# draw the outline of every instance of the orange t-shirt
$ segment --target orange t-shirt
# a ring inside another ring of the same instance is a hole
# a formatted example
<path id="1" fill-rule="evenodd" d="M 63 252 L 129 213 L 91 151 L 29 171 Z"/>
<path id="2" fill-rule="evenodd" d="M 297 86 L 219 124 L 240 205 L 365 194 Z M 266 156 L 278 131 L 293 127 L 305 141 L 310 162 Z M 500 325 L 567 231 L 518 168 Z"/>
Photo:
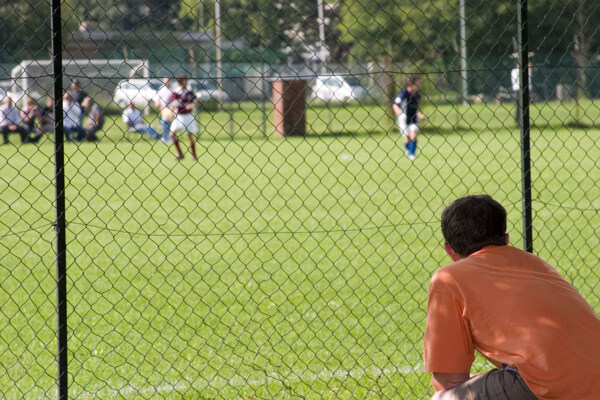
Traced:
<path id="1" fill-rule="evenodd" d="M 424 364 L 426 372 L 453 373 L 469 372 L 476 350 L 498 367 L 503 364 L 515 367 L 534 394 L 540 399 L 583 400 L 600 399 L 600 319 L 578 291 L 551 266 L 536 256 L 511 246 L 488 246 L 466 258 L 439 269 L 433 276 L 430 283 L 424 346 Z"/>

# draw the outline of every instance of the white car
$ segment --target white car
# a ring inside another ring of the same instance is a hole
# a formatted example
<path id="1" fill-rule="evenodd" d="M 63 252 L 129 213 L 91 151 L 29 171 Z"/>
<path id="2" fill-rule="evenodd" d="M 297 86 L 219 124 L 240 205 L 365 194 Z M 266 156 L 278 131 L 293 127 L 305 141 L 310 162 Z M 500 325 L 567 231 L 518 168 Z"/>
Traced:
<path id="1" fill-rule="evenodd" d="M 115 90 L 113 101 L 121 107 L 124 108 L 131 102 L 137 107 L 145 107 L 153 103 L 162 84 L 159 79 L 130 79 L 120 81 Z"/>
<path id="2" fill-rule="evenodd" d="M 328 75 L 326 76 L 318 76 L 312 88 L 311 99 L 327 102 L 344 102 L 365 99 L 368 95 L 368 91 L 365 87 L 361 86 L 359 81 L 357 79 L 350 76 L 340 75 Z"/>
<path id="3" fill-rule="evenodd" d="M 218 101 L 219 92 L 217 87 L 211 83 L 207 81 L 201 81 L 192 79 L 188 81 L 188 86 L 201 101 L 205 103 L 211 101 Z M 179 85 L 176 80 L 172 80 L 171 89 L 174 91 L 178 89 Z M 229 98 L 229 94 L 223 90 L 222 92 L 223 101 L 227 101 Z"/>

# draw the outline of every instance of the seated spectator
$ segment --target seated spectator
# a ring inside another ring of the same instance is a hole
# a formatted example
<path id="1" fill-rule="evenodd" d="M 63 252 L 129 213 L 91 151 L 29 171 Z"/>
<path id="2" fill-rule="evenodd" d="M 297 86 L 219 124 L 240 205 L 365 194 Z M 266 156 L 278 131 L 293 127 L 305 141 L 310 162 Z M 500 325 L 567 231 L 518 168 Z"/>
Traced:
<path id="1" fill-rule="evenodd" d="M 73 101 L 73 102 L 78 103 L 81 107 L 83 103 L 83 100 L 87 97 L 89 97 L 87 93 L 82 89 L 80 81 L 78 79 L 74 79 L 71 84 L 70 86 L 71 90 L 69 92 L 72 97 Z"/>
<path id="2" fill-rule="evenodd" d="M 2 132 L 4 139 L 3 144 L 8 143 L 9 134 L 15 132 L 19 133 L 22 143 L 25 143 L 29 141 L 29 135 L 26 129 L 21 124 L 21 120 L 19 110 L 13 102 L 12 98 L 10 96 L 6 96 L 5 105 L 0 108 L 0 131 Z"/>
<path id="3" fill-rule="evenodd" d="M 590 304 L 557 270 L 540 258 L 510 245 L 507 231 L 507 213 L 503 206 L 487 195 L 470 195 L 456 200 L 444 209 L 441 218 L 441 229 L 445 242 L 443 247 L 453 262 L 437 270 L 431 279 L 428 294 L 427 319 L 424 338 L 424 371 L 432 373 L 431 381 L 436 392 L 431 400 L 543 400 L 597 400 L 600 393 L 600 320 Z M 474 376 L 470 374 L 477 351 L 497 368 Z M 564 269 L 578 264 L 566 261 Z"/>
<path id="4" fill-rule="evenodd" d="M 63 97 L 63 125 L 66 138 L 67 141 L 82 141 L 86 136 L 85 132 L 79 123 L 81 122 L 82 110 L 78 103 L 73 102 L 71 95 L 69 93 L 65 93 Z"/>
<path id="5" fill-rule="evenodd" d="M 92 98 L 88 96 L 82 102 L 83 109 L 86 111 L 88 118 L 84 127 L 86 134 L 86 141 L 97 141 L 98 139 L 96 133 L 103 127 L 105 120 L 103 111 L 101 107 L 94 102 L 93 102 Z"/>
<path id="6" fill-rule="evenodd" d="M 54 128 L 55 121 L 54 116 L 54 102 L 52 97 L 48 96 L 46 100 L 46 104 L 45 105 L 40 112 L 39 127 L 42 133 L 51 132 Z"/>
<path id="7" fill-rule="evenodd" d="M 157 131 L 150 125 L 145 123 L 142 115 L 140 111 L 135 108 L 134 104 L 131 101 L 128 106 L 124 111 L 122 116 L 123 122 L 127 125 L 129 132 L 138 132 L 146 134 L 153 139 L 159 139 L 159 135 Z"/>
<path id="8" fill-rule="evenodd" d="M 28 134 L 34 133 L 38 134 L 36 121 L 37 122 L 40 116 L 40 110 L 33 98 L 27 97 L 26 104 L 25 108 L 20 111 L 22 119 L 22 125 L 26 130 Z"/>

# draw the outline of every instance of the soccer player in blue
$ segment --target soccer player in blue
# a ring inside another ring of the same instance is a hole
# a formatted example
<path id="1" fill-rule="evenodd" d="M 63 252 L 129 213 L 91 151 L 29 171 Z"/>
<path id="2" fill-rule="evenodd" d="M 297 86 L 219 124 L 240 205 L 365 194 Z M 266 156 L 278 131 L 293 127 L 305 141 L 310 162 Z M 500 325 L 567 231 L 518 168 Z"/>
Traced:
<path id="1" fill-rule="evenodd" d="M 405 149 L 405 153 L 410 160 L 414 160 L 417 143 L 417 137 L 419 129 L 417 121 L 428 118 L 419 111 L 420 94 L 419 90 L 421 83 L 421 79 L 417 74 L 410 75 L 407 87 L 395 97 L 393 105 L 393 110 L 396 116 L 399 129 L 403 136 Z"/>

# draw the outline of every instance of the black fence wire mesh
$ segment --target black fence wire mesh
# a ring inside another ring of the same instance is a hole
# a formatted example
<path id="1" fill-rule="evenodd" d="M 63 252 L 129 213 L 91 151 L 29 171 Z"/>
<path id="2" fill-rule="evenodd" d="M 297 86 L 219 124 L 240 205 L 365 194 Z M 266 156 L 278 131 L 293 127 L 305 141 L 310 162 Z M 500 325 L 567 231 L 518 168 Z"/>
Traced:
<path id="1" fill-rule="evenodd" d="M 0 196 L 0 397 L 6 399 L 76 398 L 261 399 L 425 399 L 432 395 L 428 374 L 423 373 L 422 346 L 428 283 L 433 271 L 448 262 L 439 226 L 441 212 L 455 197 L 486 192 L 507 207 L 512 245 L 532 250 L 553 264 L 600 313 L 599 188 L 600 4 L 587 0 L 487 1 L 238 0 L 56 1 L 19 0 L 0 3 L 0 126 L 2 130 Z M 420 93 L 418 135 L 398 125 L 394 100 L 409 86 Z M 476 368 L 490 368 L 481 357 Z"/>

